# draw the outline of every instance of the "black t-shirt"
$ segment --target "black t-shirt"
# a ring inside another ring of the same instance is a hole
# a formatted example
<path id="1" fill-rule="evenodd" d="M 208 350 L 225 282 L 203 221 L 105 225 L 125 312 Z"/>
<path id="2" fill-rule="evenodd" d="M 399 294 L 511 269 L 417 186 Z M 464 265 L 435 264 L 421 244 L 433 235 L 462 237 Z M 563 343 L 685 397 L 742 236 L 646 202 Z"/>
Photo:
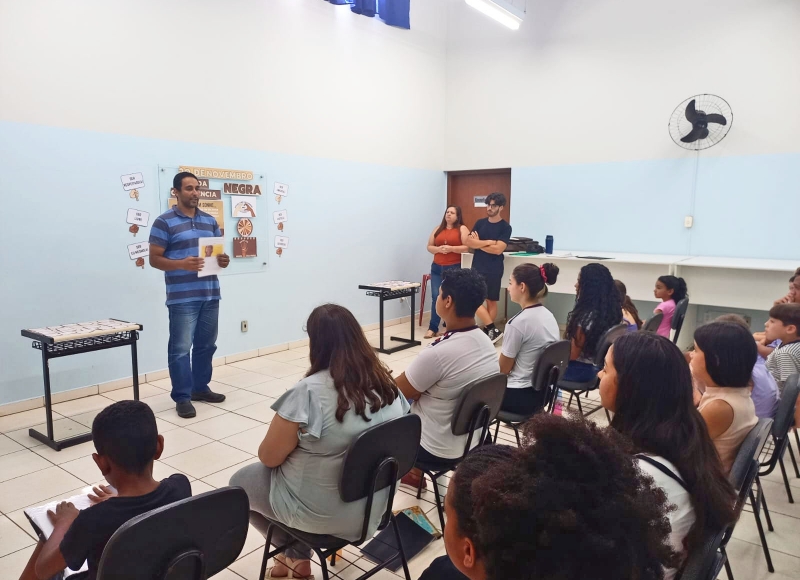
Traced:
<path id="1" fill-rule="evenodd" d="M 495 223 L 491 223 L 487 218 L 482 218 L 476 222 L 472 230 L 477 232 L 481 240 L 501 241 L 508 244 L 512 233 L 512 229 L 509 223 L 504 220 Z M 485 252 L 482 250 L 478 249 L 474 251 L 472 266 L 475 269 L 482 272 L 497 273 L 498 269 L 502 274 L 503 262 L 503 254 L 496 255 Z"/>
<path id="2" fill-rule="evenodd" d="M 114 497 L 81 511 L 66 533 L 60 545 L 60 550 L 69 568 L 77 571 L 88 559 L 88 580 L 96 579 L 97 570 L 104 548 L 116 530 L 131 519 L 146 512 L 192 496 L 191 486 L 187 477 L 181 474 L 175 474 L 161 481 L 157 489 L 147 495 L 132 497 Z"/>

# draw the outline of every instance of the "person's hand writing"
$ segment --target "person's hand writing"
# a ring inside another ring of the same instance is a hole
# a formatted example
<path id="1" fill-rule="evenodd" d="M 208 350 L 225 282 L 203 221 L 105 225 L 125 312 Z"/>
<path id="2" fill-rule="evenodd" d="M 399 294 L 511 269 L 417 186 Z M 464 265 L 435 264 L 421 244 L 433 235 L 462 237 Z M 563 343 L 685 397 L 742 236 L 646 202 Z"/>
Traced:
<path id="1" fill-rule="evenodd" d="M 223 268 L 225 268 L 229 265 L 230 261 L 230 257 L 226 254 L 222 254 L 217 256 L 217 261 L 219 266 Z"/>
<path id="2" fill-rule="evenodd" d="M 56 511 L 48 510 L 48 516 L 51 522 L 55 526 L 62 524 L 70 524 L 79 516 L 79 510 L 70 502 L 62 501 L 56 507 Z"/>
<path id="3" fill-rule="evenodd" d="M 187 271 L 198 272 L 202 270 L 204 266 L 204 259 L 199 257 L 187 257 L 182 260 L 182 269 Z"/>
<path id="4" fill-rule="evenodd" d="M 116 497 L 118 492 L 112 487 L 104 485 L 99 485 L 92 488 L 93 493 L 88 494 L 89 500 L 94 504 L 100 503 L 112 497 Z"/>

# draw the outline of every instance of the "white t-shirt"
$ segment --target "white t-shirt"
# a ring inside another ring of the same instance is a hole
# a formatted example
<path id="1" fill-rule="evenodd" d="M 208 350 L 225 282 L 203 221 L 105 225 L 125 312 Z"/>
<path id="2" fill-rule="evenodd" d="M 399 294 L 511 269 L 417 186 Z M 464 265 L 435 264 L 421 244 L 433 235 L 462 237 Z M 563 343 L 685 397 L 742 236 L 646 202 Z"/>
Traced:
<path id="1" fill-rule="evenodd" d="M 656 484 L 665 492 L 669 504 L 673 504 L 677 507 L 667 515 L 672 529 L 670 536 L 670 543 L 673 550 L 684 557 L 686 556 L 686 551 L 683 543 L 684 539 L 695 522 L 696 517 L 689 492 L 680 484 L 671 477 L 641 458 L 637 458 L 639 469 L 653 478 Z M 651 458 L 660 463 L 675 474 L 681 477 L 677 469 L 673 464 L 662 457 L 648 454 Z M 665 580 L 673 580 L 677 573 L 677 569 L 665 569 Z"/>
<path id="2" fill-rule="evenodd" d="M 499 361 L 493 344 L 486 334 L 475 326 L 473 329 L 449 332 L 426 347 L 411 363 L 405 371 L 405 376 L 414 389 L 422 394 L 412 405 L 411 412 L 419 416 L 422 424 L 421 445 L 426 451 L 440 458 L 453 459 L 462 456 L 468 435 L 454 436 L 451 430 L 451 421 L 459 398 L 464 388 L 472 382 L 499 373 Z"/>
<path id="3" fill-rule="evenodd" d="M 542 351 L 550 344 L 559 340 L 559 330 L 557 322 L 552 313 L 541 304 L 524 309 L 508 321 L 505 328 L 501 353 L 508 358 L 515 358 L 515 363 L 509 375 L 507 388 L 528 388 L 532 386 L 531 380 L 534 366 Z"/>

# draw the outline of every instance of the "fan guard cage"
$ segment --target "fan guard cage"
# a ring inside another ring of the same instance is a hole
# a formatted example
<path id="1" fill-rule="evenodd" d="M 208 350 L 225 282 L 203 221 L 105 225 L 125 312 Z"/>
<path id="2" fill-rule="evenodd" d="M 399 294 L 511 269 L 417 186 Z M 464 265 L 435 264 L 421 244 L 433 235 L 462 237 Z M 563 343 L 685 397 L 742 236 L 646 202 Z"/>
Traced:
<path id="1" fill-rule="evenodd" d="M 727 134 L 732 125 L 733 119 L 732 110 L 728 102 L 720 96 L 709 94 L 701 94 L 686 99 L 672 113 L 669 123 L 669 133 L 674 142 L 682 148 L 695 151 L 709 148 L 721 141 Z M 702 110 L 707 114 L 716 113 L 724 116 L 727 121 L 726 125 L 712 123 L 708 124 L 709 133 L 708 137 L 689 143 L 682 142 L 681 138 L 689 134 L 693 128 L 692 124 L 686 119 L 685 112 L 687 106 L 691 100 L 695 100 L 695 107 L 698 111 Z"/>

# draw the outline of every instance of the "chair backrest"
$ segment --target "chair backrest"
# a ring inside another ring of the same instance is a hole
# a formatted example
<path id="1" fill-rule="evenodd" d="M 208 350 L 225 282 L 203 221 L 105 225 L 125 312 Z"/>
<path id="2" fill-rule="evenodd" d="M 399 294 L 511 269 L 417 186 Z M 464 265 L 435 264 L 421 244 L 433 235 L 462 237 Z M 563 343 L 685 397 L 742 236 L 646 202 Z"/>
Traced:
<path id="1" fill-rule="evenodd" d="M 218 573 L 235 561 L 243 548 L 248 531 L 249 517 L 249 502 L 245 491 L 239 487 L 227 487 L 197 495 L 151 511 L 131 519 L 114 533 L 104 549 L 98 568 L 97 580 L 138 580 L 145 578 L 156 580 L 203 580 Z"/>
<path id="2" fill-rule="evenodd" d="M 479 442 L 482 442 L 486 435 L 489 425 L 495 418 L 500 409 L 507 385 L 507 376 L 499 373 L 467 385 L 458 400 L 454 414 L 451 421 L 451 432 L 457 436 L 469 434 L 465 449 L 465 453 L 469 450 L 476 430 L 481 429 Z"/>
<path id="3" fill-rule="evenodd" d="M 772 419 L 761 418 L 758 422 L 748 434 L 742 443 L 732 466 L 729 478 L 736 491 L 741 494 L 743 489 L 745 492 L 745 498 L 748 486 L 746 480 L 751 469 L 753 461 L 758 458 L 769 434 L 773 421 Z"/>
<path id="4" fill-rule="evenodd" d="M 795 408 L 797 399 L 800 394 L 800 374 L 794 374 L 788 378 L 785 384 L 774 420 L 772 427 L 772 435 L 776 440 L 780 440 L 787 436 L 794 420 Z"/>
<path id="5" fill-rule="evenodd" d="M 594 363 L 596 367 L 600 368 L 604 365 L 604 361 L 607 354 L 614 341 L 621 336 L 627 333 L 628 325 L 623 323 L 610 327 L 604 334 L 603 334 L 598 343 L 598 348 L 594 359 Z"/>
<path id="6" fill-rule="evenodd" d="M 715 580 L 721 566 L 719 560 L 720 554 L 719 549 L 722 545 L 726 531 L 722 530 L 710 535 L 709 535 L 702 545 L 688 555 L 683 567 L 679 575 L 679 580 Z"/>
<path id="7" fill-rule="evenodd" d="M 561 340 L 552 343 L 543 350 L 535 364 L 532 374 L 532 386 L 535 391 L 544 391 L 545 395 L 542 399 L 544 408 L 547 408 L 554 394 L 556 384 L 566 368 L 569 362 L 571 346 L 569 341 L 565 340 Z"/>
<path id="8" fill-rule="evenodd" d="M 689 298 L 687 297 L 680 300 L 676 305 L 671 323 L 671 327 L 675 332 L 673 338 L 673 343 L 677 344 L 677 343 L 686 314 L 689 304 Z"/>
<path id="9" fill-rule="evenodd" d="M 398 480 L 410 471 L 416 460 L 421 434 L 421 421 L 418 415 L 409 414 L 376 425 L 360 433 L 349 446 L 345 455 L 339 485 L 339 497 L 346 503 L 367 499 L 361 537 L 357 544 L 366 540 L 370 526 L 374 493 L 389 487 L 387 506 L 381 506 L 382 516 L 377 528 L 382 529 L 389 523 L 392 511 L 392 506 Z"/>
<path id="10" fill-rule="evenodd" d="M 663 312 L 659 311 L 646 321 L 641 330 L 649 332 L 656 332 L 660 325 L 663 320 Z"/>

